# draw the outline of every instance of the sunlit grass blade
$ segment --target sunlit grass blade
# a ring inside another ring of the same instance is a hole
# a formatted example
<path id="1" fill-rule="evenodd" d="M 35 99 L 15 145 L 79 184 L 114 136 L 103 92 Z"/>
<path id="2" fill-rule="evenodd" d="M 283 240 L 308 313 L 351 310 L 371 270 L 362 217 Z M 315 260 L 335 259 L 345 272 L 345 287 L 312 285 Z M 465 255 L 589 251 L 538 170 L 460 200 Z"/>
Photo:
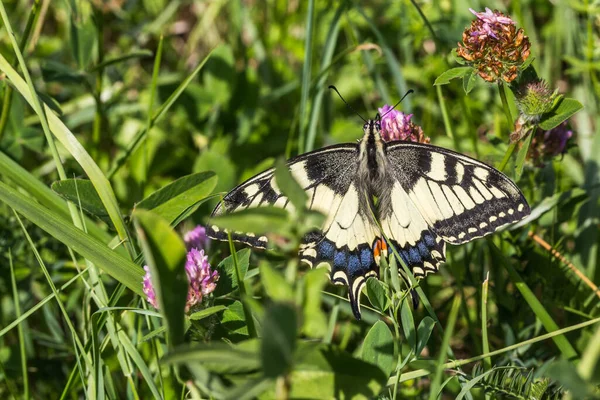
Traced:
<path id="1" fill-rule="evenodd" d="M 181 84 L 177 88 L 161 106 L 155 112 L 152 117 L 150 127 L 157 123 L 172 106 L 193 80 L 211 56 L 215 49 L 213 49 Z M 124 153 L 116 158 L 107 174 L 108 179 L 112 179 L 116 172 L 122 167 L 146 136 L 148 133 L 148 129 L 143 129 L 137 133 L 135 137 L 132 139 Z"/>
<path id="2" fill-rule="evenodd" d="M 315 0 L 308 0 L 308 10 L 306 20 L 306 28 L 304 50 L 304 61 L 302 70 L 301 93 L 299 108 L 299 138 L 298 149 L 300 153 L 309 151 L 307 140 L 307 124 L 306 115 L 308 108 L 310 86 L 312 66 L 312 54 L 313 50 L 312 45 L 313 41 L 314 29 Z"/>
<path id="3" fill-rule="evenodd" d="M 504 255 L 491 239 L 488 239 L 488 243 L 496 259 L 500 261 L 507 271 L 511 279 L 529 306 L 544 326 L 547 331 L 551 332 L 559 330 L 558 326 L 544 307 L 524 281 L 515 269 L 510 261 L 506 259 Z M 573 359 L 577 357 L 577 353 L 565 336 L 557 336 L 552 339 L 566 359 Z"/>
<path id="4" fill-rule="evenodd" d="M 33 106 L 44 125 L 47 121 L 48 128 L 76 160 L 84 170 L 94 185 L 100 197 L 121 240 L 123 240 L 131 256 L 135 253 L 132 244 L 128 241 L 129 236 L 128 232 L 120 212 L 114 193 L 110 184 L 98 166 L 79 142 L 70 130 L 66 126 L 47 106 L 41 107 L 34 90 L 30 90 L 27 84 L 12 67 L 8 63 L 4 57 L 0 53 L 0 69 L 4 72 L 21 95 Z M 1 3 L 0 4 L 0 10 L 3 10 Z M 57 168 L 61 165 L 58 161 Z M 71 214 L 73 217 L 73 210 Z"/>
<path id="5" fill-rule="evenodd" d="M 129 260 L 121 256 L 101 242 L 75 227 L 51 211 L 42 207 L 30 199 L 0 181 L 0 200 L 6 203 L 29 220 L 78 253 L 112 276 L 118 281 L 124 284 L 137 294 L 143 295 L 141 282 L 143 276 L 142 269 Z"/>
<path id="6" fill-rule="evenodd" d="M 429 399 L 434 400 L 438 398 L 441 387 L 441 381 L 443 372 L 445 368 L 444 361 L 447 357 L 450 339 L 454 331 L 454 327 L 460 306 L 461 300 L 460 295 L 455 295 L 454 299 L 451 306 L 450 312 L 441 345 L 440 344 L 439 353 L 434 374 L 430 388 Z"/>
<path id="7" fill-rule="evenodd" d="M 491 357 L 498 355 L 526 346 L 559 336 L 574 331 L 582 329 L 588 326 L 600 323 L 600 317 L 549 333 L 541 335 L 531 339 L 493 351 L 489 353 L 467 359 L 457 360 L 446 362 L 443 366 L 444 369 L 451 369 L 476 362 Z M 400 382 L 406 382 L 421 377 L 430 375 L 433 370 L 425 369 L 417 369 L 419 370 L 410 371 L 401 375 Z M 393 385 L 395 381 L 393 376 L 388 382 L 388 385 Z"/>
<path id="8" fill-rule="evenodd" d="M 27 364 L 27 354 L 25 344 L 25 337 L 23 324 L 19 324 L 18 329 L 19 345 L 22 377 L 23 381 L 23 399 L 29 399 L 29 376 Z M 13 293 L 13 299 L 15 316 L 18 321 L 22 317 L 21 312 L 19 295 L 16 280 L 11 249 L 8 253 L 12 289 Z"/>
<path id="9" fill-rule="evenodd" d="M 306 143 L 303 150 L 307 152 L 314 149 L 314 144 L 317 132 L 317 126 L 322 109 L 323 96 L 326 90 L 326 80 L 328 76 L 326 71 L 331 62 L 338 39 L 340 26 L 340 20 L 346 8 L 346 2 L 341 2 L 330 24 L 330 27 L 324 47 L 319 78 L 315 85 L 316 92 L 313 99 L 310 117 L 309 118 L 306 139 Z"/>
<path id="10" fill-rule="evenodd" d="M 489 272 L 482 284 L 481 315 L 482 348 L 484 354 L 485 354 L 490 352 L 489 347 L 489 342 L 487 326 L 488 322 L 487 312 L 488 308 L 487 304 L 488 300 Z M 492 366 L 491 358 L 485 358 L 483 361 L 486 370 L 490 370 Z"/>

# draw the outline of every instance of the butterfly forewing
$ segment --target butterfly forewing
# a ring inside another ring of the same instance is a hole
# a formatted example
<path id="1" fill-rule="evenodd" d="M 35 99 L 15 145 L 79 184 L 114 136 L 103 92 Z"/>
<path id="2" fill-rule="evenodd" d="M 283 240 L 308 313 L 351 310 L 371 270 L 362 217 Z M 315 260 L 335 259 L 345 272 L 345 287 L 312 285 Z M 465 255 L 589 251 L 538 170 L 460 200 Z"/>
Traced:
<path id="1" fill-rule="evenodd" d="M 387 145 L 386 153 L 393 170 L 394 176 L 415 207 L 433 231 L 445 241 L 452 244 L 461 244 L 494 232 L 506 225 L 520 220 L 530 213 L 530 209 L 523 195 L 514 183 L 499 171 L 479 161 L 449 150 L 429 145 L 403 142 L 395 142 Z"/>

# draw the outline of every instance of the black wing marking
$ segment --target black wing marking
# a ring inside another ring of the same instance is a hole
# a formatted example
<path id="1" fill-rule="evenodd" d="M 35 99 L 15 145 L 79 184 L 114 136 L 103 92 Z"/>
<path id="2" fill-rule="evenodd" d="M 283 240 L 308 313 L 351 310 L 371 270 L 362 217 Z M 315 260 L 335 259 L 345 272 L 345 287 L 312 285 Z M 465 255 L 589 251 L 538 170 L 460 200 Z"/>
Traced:
<path id="1" fill-rule="evenodd" d="M 405 142 L 391 142 L 386 145 L 386 152 L 392 174 L 424 219 L 431 230 L 449 244 L 461 244 L 492 233 L 506 225 L 521 220 L 530 213 L 530 207 L 518 187 L 507 177 L 499 171 L 481 162 L 456 152 L 430 145 Z"/>
<path id="2" fill-rule="evenodd" d="M 326 204 L 334 199 L 321 198 L 324 194 L 331 195 L 343 194 L 347 191 L 353 178 L 355 172 L 352 168 L 356 161 L 357 146 L 353 144 L 342 144 L 328 147 L 298 156 L 287 162 L 291 173 L 308 195 L 308 208 L 319 211 L 328 216 L 332 204 Z M 228 193 L 212 212 L 211 217 L 244 209 L 269 205 L 292 210 L 293 206 L 277 187 L 274 177 L 274 169 L 269 169 L 242 183 Z M 266 248 L 268 240 L 266 236 L 258 236 L 250 232 L 232 232 L 232 239 L 258 248 Z M 213 225 L 207 228 L 207 233 L 210 238 L 221 240 L 227 240 L 227 232 Z M 328 189 L 326 194 L 324 188 Z"/>

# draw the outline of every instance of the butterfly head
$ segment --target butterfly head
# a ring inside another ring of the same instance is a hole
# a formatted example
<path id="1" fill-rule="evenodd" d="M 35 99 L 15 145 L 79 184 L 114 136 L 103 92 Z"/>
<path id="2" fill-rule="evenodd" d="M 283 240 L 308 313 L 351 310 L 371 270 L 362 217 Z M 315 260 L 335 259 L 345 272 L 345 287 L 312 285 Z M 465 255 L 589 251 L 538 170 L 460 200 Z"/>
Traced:
<path id="1" fill-rule="evenodd" d="M 363 126 L 363 129 L 365 136 L 380 134 L 381 130 L 381 122 L 378 114 L 375 120 L 367 120 Z"/>

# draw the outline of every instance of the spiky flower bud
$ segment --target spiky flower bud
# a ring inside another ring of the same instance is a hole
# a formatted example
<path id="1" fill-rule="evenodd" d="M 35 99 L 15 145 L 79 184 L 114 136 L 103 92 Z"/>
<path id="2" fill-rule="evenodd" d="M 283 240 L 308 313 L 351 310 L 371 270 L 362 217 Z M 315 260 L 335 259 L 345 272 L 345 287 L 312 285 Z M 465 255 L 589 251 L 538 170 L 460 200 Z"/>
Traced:
<path id="1" fill-rule="evenodd" d="M 527 122 L 537 123 L 541 119 L 542 115 L 552 110 L 557 93 L 553 93 L 550 89 L 547 83 L 543 80 L 536 81 L 525 83 L 517 88 L 514 93 L 515 93 L 516 102 L 522 116 Z"/>
<path id="2" fill-rule="evenodd" d="M 530 42 L 522 29 L 516 29 L 514 21 L 497 10 L 492 11 L 487 7 L 485 13 L 469 10 L 477 17 L 463 33 L 463 43 L 458 44 L 457 54 L 476 70 L 483 79 L 490 82 L 503 81 L 508 83 L 517 78 L 519 67 L 526 61 L 530 54 Z"/>

